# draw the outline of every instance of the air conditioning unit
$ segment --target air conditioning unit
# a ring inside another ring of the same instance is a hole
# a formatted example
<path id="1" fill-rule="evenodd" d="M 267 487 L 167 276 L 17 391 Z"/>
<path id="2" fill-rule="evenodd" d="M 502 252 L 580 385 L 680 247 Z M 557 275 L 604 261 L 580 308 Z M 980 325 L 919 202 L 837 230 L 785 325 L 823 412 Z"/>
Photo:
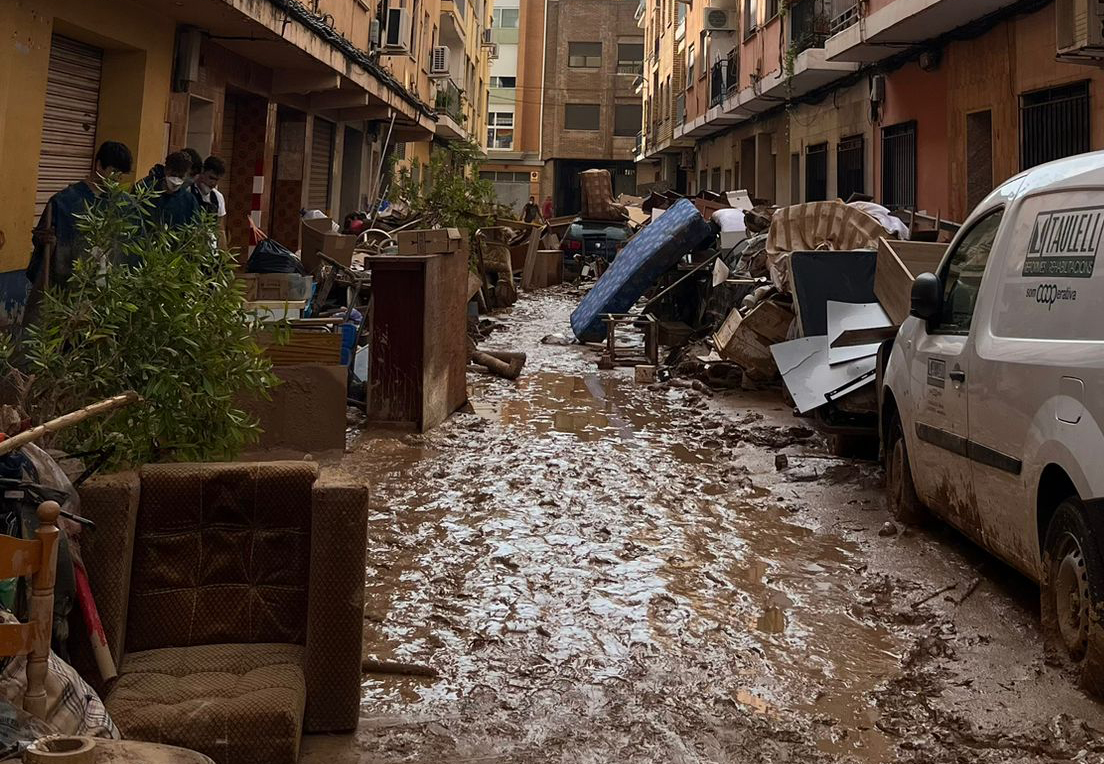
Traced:
<path id="1" fill-rule="evenodd" d="M 1056 38 L 1058 58 L 1069 59 L 1091 59 L 1104 58 L 1104 0 L 1056 0 Z"/>
<path id="2" fill-rule="evenodd" d="M 446 46 L 437 46 L 432 48 L 431 54 L 430 71 L 430 76 L 435 77 L 445 77 L 449 75 L 449 69 L 450 49 Z"/>
<path id="3" fill-rule="evenodd" d="M 707 7 L 704 11 L 703 25 L 705 31 L 712 32 L 733 32 L 737 30 L 737 11 L 727 9 L 712 7 Z"/>
<path id="4" fill-rule="evenodd" d="M 489 51 L 488 58 L 491 61 L 497 60 L 499 57 L 499 47 L 497 43 L 491 43 L 489 47 Z"/>
<path id="5" fill-rule="evenodd" d="M 388 54 L 408 53 L 410 49 L 411 29 L 411 17 L 409 11 L 405 8 L 389 8 L 387 11 L 386 24 L 384 32 L 383 53 Z"/>

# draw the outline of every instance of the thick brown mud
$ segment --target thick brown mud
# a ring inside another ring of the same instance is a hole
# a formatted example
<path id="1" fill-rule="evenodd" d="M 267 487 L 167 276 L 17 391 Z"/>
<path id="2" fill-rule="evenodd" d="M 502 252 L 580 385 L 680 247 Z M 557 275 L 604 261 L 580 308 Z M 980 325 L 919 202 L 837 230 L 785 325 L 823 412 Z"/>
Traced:
<path id="1" fill-rule="evenodd" d="M 365 618 L 365 657 L 432 668 L 436 678 L 366 673 L 361 725 L 355 735 L 307 740 L 304 762 L 352 762 L 1030 762 L 1104 761 L 1104 712 L 1045 661 L 1035 624 L 1034 586 L 937 524 L 879 536 L 885 520 L 878 465 L 833 458 L 806 424 L 791 417 L 777 390 L 706 395 L 684 386 L 636 385 L 629 370 L 597 371 L 593 350 L 540 342 L 545 335 L 562 332 L 577 297 L 567 288 L 524 298 L 485 346 L 527 352 L 530 362 L 516 383 L 470 374 L 474 413 L 460 413 L 428 435 L 359 434 L 337 469 L 369 479 L 372 497 Z"/>

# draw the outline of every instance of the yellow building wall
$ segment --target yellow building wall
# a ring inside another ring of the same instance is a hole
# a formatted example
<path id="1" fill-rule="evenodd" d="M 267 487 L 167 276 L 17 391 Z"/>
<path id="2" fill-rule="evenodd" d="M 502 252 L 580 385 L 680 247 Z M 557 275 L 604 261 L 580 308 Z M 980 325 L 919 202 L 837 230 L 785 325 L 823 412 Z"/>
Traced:
<path id="1" fill-rule="evenodd" d="M 3 0 L 0 4 L 0 161 L 6 180 L 0 187 L 0 271 L 18 270 L 29 262 L 47 77 L 52 34 L 56 32 L 104 49 L 105 54 L 96 141 L 117 140 L 128 144 L 135 157 L 135 171 L 141 175 L 164 156 L 166 135 L 166 118 L 171 78 L 176 23 L 133 2 L 92 3 L 85 0 Z"/>

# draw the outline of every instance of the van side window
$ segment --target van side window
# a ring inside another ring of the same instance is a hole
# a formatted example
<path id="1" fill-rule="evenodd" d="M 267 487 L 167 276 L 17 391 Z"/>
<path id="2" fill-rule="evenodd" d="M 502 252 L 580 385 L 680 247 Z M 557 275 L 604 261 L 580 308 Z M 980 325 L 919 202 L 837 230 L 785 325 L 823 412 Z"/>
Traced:
<path id="1" fill-rule="evenodd" d="M 942 275 L 944 290 L 942 313 L 935 331 L 939 333 L 962 334 L 968 333 L 986 263 L 988 259 L 1003 216 L 1003 209 L 998 209 L 974 224 L 957 245 Z"/>

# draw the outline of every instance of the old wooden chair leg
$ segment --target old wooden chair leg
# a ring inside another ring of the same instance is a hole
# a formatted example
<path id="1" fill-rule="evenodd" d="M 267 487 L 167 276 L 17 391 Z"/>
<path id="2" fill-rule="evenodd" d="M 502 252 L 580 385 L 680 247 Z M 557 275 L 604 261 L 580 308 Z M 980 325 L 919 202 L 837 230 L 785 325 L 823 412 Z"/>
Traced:
<path id="1" fill-rule="evenodd" d="M 33 573 L 30 612 L 30 622 L 33 627 L 29 654 L 27 660 L 27 688 L 24 700 L 24 710 L 45 721 L 47 712 L 46 680 L 51 644 L 52 625 L 54 613 L 54 592 L 59 536 L 57 522 L 60 506 L 52 500 L 41 503 L 37 511 L 39 526 L 36 532 L 36 539 L 41 543 L 41 559 L 37 570 Z"/>

